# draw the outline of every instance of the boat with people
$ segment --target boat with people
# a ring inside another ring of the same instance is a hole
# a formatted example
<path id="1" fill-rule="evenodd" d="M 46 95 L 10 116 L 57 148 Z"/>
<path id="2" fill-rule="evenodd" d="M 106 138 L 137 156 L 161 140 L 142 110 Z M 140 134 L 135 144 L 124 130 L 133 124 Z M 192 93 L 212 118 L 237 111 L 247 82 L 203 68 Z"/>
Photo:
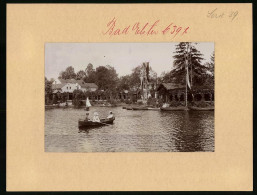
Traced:
<path id="1" fill-rule="evenodd" d="M 114 117 L 110 119 L 104 118 L 106 119 L 100 119 L 100 122 L 95 122 L 91 121 L 83 120 L 80 119 L 78 122 L 79 129 L 80 128 L 88 128 L 86 129 L 92 128 L 104 126 L 107 126 L 113 124 L 113 123 L 115 119 L 115 117 Z"/>
<path id="2" fill-rule="evenodd" d="M 115 119 L 114 115 L 113 115 L 112 111 L 110 111 L 108 116 L 106 117 L 108 118 L 104 118 L 100 119 L 99 116 L 100 115 L 96 112 L 94 112 L 94 115 L 92 121 L 89 117 L 89 113 L 87 111 L 86 116 L 87 117 L 83 120 L 84 119 L 80 119 L 78 122 L 78 127 L 81 128 L 87 129 L 90 128 L 99 127 L 101 126 L 113 124 L 113 122 Z"/>

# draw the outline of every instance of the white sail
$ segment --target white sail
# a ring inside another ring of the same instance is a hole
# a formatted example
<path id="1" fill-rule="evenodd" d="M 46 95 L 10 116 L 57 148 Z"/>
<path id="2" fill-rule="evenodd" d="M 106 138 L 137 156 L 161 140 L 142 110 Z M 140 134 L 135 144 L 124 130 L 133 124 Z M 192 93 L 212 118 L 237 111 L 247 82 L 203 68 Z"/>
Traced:
<path id="1" fill-rule="evenodd" d="M 89 102 L 88 96 L 86 102 L 86 107 L 91 107 L 90 100 Z"/>

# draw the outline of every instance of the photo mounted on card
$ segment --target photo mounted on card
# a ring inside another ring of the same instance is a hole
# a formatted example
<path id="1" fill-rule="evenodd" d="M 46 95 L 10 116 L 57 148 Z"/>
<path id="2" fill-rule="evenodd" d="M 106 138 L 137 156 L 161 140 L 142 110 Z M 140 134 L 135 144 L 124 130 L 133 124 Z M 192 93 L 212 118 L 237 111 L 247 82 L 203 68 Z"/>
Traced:
<path id="1" fill-rule="evenodd" d="M 7 185 L 7 191 L 165 191 L 249 191 L 253 189 L 252 96 L 252 4 L 172 4 L 7 4 Z"/>
<path id="2" fill-rule="evenodd" d="M 45 50 L 45 152 L 198 152 L 203 151 L 214 152 L 214 42 L 164 42 L 162 43 L 46 43 Z M 140 29 L 138 22 L 135 26 Z M 126 28 L 128 33 L 130 28 Z M 141 29 L 142 32 L 147 32 Z"/>

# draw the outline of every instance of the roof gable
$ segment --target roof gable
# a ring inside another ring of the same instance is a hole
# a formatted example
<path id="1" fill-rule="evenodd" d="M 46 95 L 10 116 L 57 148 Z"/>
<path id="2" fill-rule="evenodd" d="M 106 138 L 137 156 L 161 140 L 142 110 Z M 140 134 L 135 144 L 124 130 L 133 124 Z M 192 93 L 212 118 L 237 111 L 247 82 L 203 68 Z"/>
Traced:
<path id="1" fill-rule="evenodd" d="M 86 83 L 82 80 L 77 80 L 77 83 L 83 88 L 98 88 L 98 86 L 94 83 Z"/>
<path id="2" fill-rule="evenodd" d="M 53 84 L 52 87 L 53 90 L 57 89 L 61 89 L 62 87 L 66 85 L 66 83 L 62 83 L 60 84 Z"/>
<path id="3" fill-rule="evenodd" d="M 70 83 L 74 84 L 77 83 L 77 80 L 73 79 L 59 79 L 59 81 L 63 84 Z"/>
<path id="4" fill-rule="evenodd" d="M 79 84 L 82 88 L 98 88 L 98 86 L 94 83 L 86 83 L 82 80 L 68 79 L 59 79 L 59 80 L 63 86 L 62 87 L 66 84 L 70 83 L 71 84 L 77 84 L 75 83 Z"/>
<path id="5" fill-rule="evenodd" d="M 183 89 L 185 89 L 185 85 L 170 83 L 163 83 L 159 85 L 157 89 L 158 92 L 162 87 L 166 89 L 167 90 Z M 193 85 L 191 89 L 192 90 L 213 90 L 214 88 L 214 86 L 210 85 L 200 85 L 202 86 L 197 85 Z"/>
<path id="6" fill-rule="evenodd" d="M 179 84 L 169 83 L 163 83 L 159 85 L 157 89 L 158 90 L 160 90 L 161 87 L 163 87 L 167 90 L 180 89 L 182 89 L 186 87 L 184 86 Z"/>

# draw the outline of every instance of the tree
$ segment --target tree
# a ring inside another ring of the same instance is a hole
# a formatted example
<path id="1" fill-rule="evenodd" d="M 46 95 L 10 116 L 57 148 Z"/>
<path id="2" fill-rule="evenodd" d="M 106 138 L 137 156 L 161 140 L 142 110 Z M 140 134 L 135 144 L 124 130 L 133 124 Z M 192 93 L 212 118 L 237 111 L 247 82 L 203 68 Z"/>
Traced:
<path id="1" fill-rule="evenodd" d="M 138 66 L 133 69 L 132 70 L 132 74 L 130 76 L 130 88 L 134 88 L 138 89 L 140 86 L 141 81 L 140 80 L 142 65 L 140 65 Z M 157 73 L 155 71 L 154 72 L 150 66 L 149 71 L 149 81 L 152 82 L 156 82 L 157 80 Z"/>
<path id="2" fill-rule="evenodd" d="M 90 62 L 87 66 L 86 70 L 85 71 L 87 77 L 88 75 L 88 77 L 95 71 L 92 64 Z"/>
<path id="3" fill-rule="evenodd" d="M 96 84 L 98 85 L 99 89 L 105 90 L 110 89 L 108 90 L 114 91 L 116 88 L 118 81 L 118 76 L 115 69 L 112 67 L 108 65 L 106 66 L 100 66 L 96 68 L 95 78 L 96 80 Z"/>
<path id="4" fill-rule="evenodd" d="M 207 73 L 206 78 L 205 84 L 214 86 L 214 70 L 215 56 L 214 51 L 210 57 L 210 62 L 206 63 L 206 66 L 208 69 Z"/>
<path id="5" fill-rule="evenodd" d="M 52 96 L 52 83 L 53 82 L 49 81 L 48 80 L 45 76 L 45 103 L 48 104 L 51 102 Z"/>
<path id="6" fill-rule="evenodd" d="M 66 68 L 66 70 L 61 72 L 59 76 L 59 78 L 64 79 L 75 79 L 76 78 L 76 74 L 73 67 L 71 66 L 70 66 Z"/>
<path id="7" fill-rule="evenodd" d="M 49 80 L 45 77 L 45 94 L 48 95 L 52 93 L 52 82 L 51 81 L 47 81 Z"/>
<path id="8" fill-rule="evenodd" d="M 140 86 L 140 82 L 142 81 L 140 81 L 141 65 L 138 66 L 133 69 L 132 68 L 132 72 L 130 78 L 130 84 L 129 82 L 130 88 L 133 88 L 138 89 Z"/>
<path id="9" fill-rule="evenodd" d="M 119 91 L 124 90 L 129 90 L 130 88 L 131 76 L 129 75 L 124 76 L 120 77 L 118 85 L 118 87 L 117 87 Z"/>
<path id="10" fill-rule="evenodd" d="M 213 74 L 211 75 L 214 75 L 214 70 L 215 56 L 214 52 L 213 52 L 210 58 L 210 62 L 208 63 L 208 67 L 209 71 Z"/>
<path id="11" fill-rule="evenodd" d="M 193 44 L 190 44 L 186 42 L 180 42 L 176 47 L 175 55 L 173 56 L 174 60 L 173 65 L 174 69 L 170 71 L 171 81 L 177 84 L 184 84 L 185 82 L 185 76 L 186 72 L 185 67 L 185 53 L 187 49 L 188 46 L 192 48 L 188 50 L 189 54 L 189 59 L 190 57 L 189 64 L 189 73 L 191 73 L 191 66 L 192 68 L 192 80 L 193 84 L 198 84 L 200 85 L 204 83 L 204 75 L 206 74 L 207 68 L 201 64 L 203 59 L 201 53 L 196 48 Z"/>
<path id="12" fill-rule="evenodd" d="M 79 80 L 84 79 L 84 78 L 86 75 L 85 71 L 81 70 L 77 72 L 76 76 L 76 80 Z"/>
<path id="13" fill-rule="evenodd" d="M 157 81 L 158 79 L 158 83 L 167 83 L 171 82 L 172 78 L 170 72 L 171 71 L 167 72 L 163 71 L 160 76 L 161 77 L 158 77 Z"/>
<path id="14" fill-rule="evenodd" d="M 67 92 L 63 92 L 61 95 L 61 102 L 67 102 L 67 101 L 69 98 L 69 93 Z"/>
<path id="15" fill-rule="evenodd" d="M 82 106 L 83 104 L 82 100 L 86 99 L 85 98 L 85 94 L 80 90 L 74 90 L 73 93 L 73 98 L 72 102 L 75 107 L 78 108 Z"/>
<path id="16" fill-rule="evenodd" d="M 95 83 L 96 79 L 95 77 L 96 75 L 95 69 L 94 69 L 92 64 L 90 62 L 87 66 L 86 71 L 85 69 L 85 74 L 86 74 L 83 80 L 85 81 L 83 82 L 90 83 Z"/>
<path id="17" fill-rule="evenodd" d="M 118 75 L 114 67 L 110 66 L 111 65 L 106 65 L 106 67 L 108 70 L 108 77 L 110 78 L 108 86 L 108 90 L 109 88 L 112 92 L 115 88 L 116 89 L 118 82 L 119 78 L 118 80 Z"/>

